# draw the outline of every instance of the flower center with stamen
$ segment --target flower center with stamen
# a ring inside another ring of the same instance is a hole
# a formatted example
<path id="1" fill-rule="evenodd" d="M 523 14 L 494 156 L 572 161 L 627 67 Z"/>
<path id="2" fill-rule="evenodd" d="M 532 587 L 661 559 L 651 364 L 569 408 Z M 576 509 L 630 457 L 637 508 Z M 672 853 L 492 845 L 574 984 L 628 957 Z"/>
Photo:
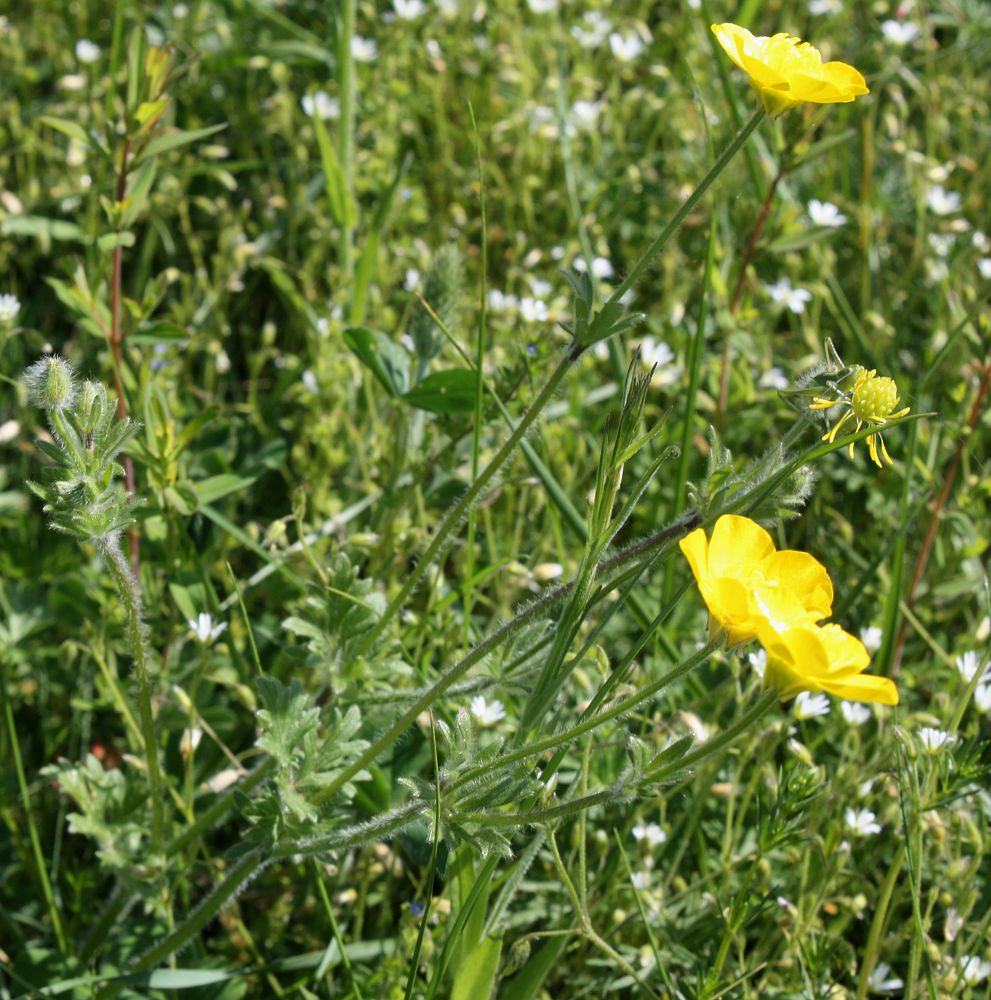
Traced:
<path id="1" fill-rule="evenodd" d="M 877 377 L 874 371 L 868 372 L 864 371 L 859 375 L 852 395 L 851 408 L 856 418 L 866 423 L 880 424 L 890 417 L 898 403 L 898 392 L 896 383 L 890 377 Z"/>

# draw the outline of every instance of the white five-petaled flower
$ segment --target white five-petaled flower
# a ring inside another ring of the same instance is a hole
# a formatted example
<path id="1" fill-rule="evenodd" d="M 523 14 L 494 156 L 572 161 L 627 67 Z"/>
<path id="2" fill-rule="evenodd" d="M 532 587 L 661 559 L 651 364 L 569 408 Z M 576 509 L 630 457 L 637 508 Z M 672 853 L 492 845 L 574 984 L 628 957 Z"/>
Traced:
<path id="1" fill-rule="evenodd" d="M 804 312 L 807 303 L 812 300 L 813 296 L 807 289 L 793 287 L 789 278 L 783 277 L 773 284 L 768 286 L 768 292 L 774 302 L 781 304 L 795 314 L 800 314 Z"/>
<path id="2" fill-rule="evenodd" d="M 979 259 L 977 263 L 979 273 L 981 274 L 982 278 L 991 280 L 991 257 Z"/>
<path id="3" fill-rule="evenodd" d="M 848 724 L 853 725 L 860 725 L 870 720 L 872 714 L 870 708 L 865 704 L 841 700 L 840 705 L 841 713 Z"/>
<path id="4" fill-rule="evenodd" d="M 651 336 L 646 336 L 640 341 L 639 352 L 641 361 L 648 367 L 663 367 L 671 362 L 675 356 L 669 345 Z"/>
<path id="5" fill-rule="evenodd" d="M 811 199 L 808 205 L 808 215 L 814 225 L 830 228 L 840 227 L 846 223 L 847 217 L 841 213 L 838 207 L 834 203 Z"/>
<path id="6" fill-rule="evenodd" d="M 790 383 L 784 371 L 780 367 L 774 366 L 763 373 L 758 380 L 758 386 L 761 388 L 779 390 L 787 389 Z"/>
<path id="7" fill-rule="evenodd" d="M 504 705 L 498 700 L 489 701 L 482 695 L 477 695 L 472 698 L 470 705 L 470 711 L 480 725 L 485 726 L 494 725 L 506 716 Z"/>
<path id="8" fill-rule="evenodd" d="M 571 34 L 583 48 L 597 48 L 605 41 L 611 31 L 612 25 L 608 18 L 604 17 L 600 12 L 594 10 L 586 13 L 583 23 L 572 27 Z"/>
<path id="9" fill-rule="evenodd" d="M 572 119 L 577 127 L 587 130 L 594 129 L 598 121 L 602 105 L 600 101 L 594 101 L 576 100 L 572 107 Z"/>
<path id="10" fill-rule="evenodd" d="M 649 847 L 653 848 L 661 845 L 667 840 L 667 836 L 664 830 L 656 823 L 644 824 L 636 824 L 632 829 L 632 833 L 635 840 L 639 842 L 645 841 Z"/>
<path id="11" fill-rule="evenodd" d="M 904 982 L 900 978 L 894 977 L 889 978 L 892 969 L 887 963 L 879 962 L 875 967 L 868 980 L 870 992 L 893 992 L 903 988 Z"/>
<path id="12" fill-rule="evenodd" d="M 929 189 L 926 196 L 927 205 L 934 214 L 941 215 L 949 215 L 960 211 L 962 203 L 961 195 L 954 191 L 948 191 L 938 184 Z"/>
<path id="13" fill-rule="evenodd" d="M 974 695 L 974 703 L 979 711 L 986 714 L 991 712 L 991 683 L 982 683 L 975 688 Z"/>
<path id="14" fill-rule="evenodd" d="M 950 734 L 942 730 L 931 727 L 923 727 L 918 734 L 920 741 L 927 752 L 931 754 L 937 754 L 946 745 L 951 738 Z"/>
<path id="15" fill-rule="evenodd" d="M 319 393 L 319 385 L 315 373 L 308 369 L 303 371 L 301 378 L 303 384 L 307 391 L 315 395 Z"/>
<path id="16" fill-rule="evenodd" d="M 847 808 L 844 815 L 845 827 L 857 836 L 867 836 L 880 833 L 882 829 L 881 825 L 876 822 L 876 816 L 874 812 L 864 809 L 856 810 L 852 808 Z"/>
<path id="17" fill-rule="evenodd" d="M 15 295 L 7 293 L 0 295 L 0 323 L 12 323 L 16 318 L 20 310 L 21 305 L 18 299 Z"/>
<path id="18" fill-rule="evenodd" d="M 377 57 L 378 53 L 378 47 L 374 40 L 363 37 L 364 36 L 354 35 L 351 40 L 351 51 L 353 59 L 359 62 L 369 63 L 374 61 Z"/>
<path id="19" fill-rule="evenodd" d="M 748 653 L 748 660 L 757 677 L 763 680 L 766 669 L 767 661 L 767 652 L 762 648 L 754 652 Z"/>
<path id="20" fill-rule="evenodd" d="M 211 614 L 207 612 L 200 612 L 195 621 L 187 620 L 190 629 L 198 640 L 205 645 L 212 643 L 227 629 L 227 625 L 224 621 L 214 625 Z"/>
<path id="21" fill-rule="evenodd" d="M 558 0 L 526 0 L 532 12 L 540 14 L 550 13 L 557 9 L 558 5 Z"/>
<path id="22" fill-rule="evenodd" d="M 793 706 L 793 716 L 800 721 L 829 714 L 830 708 L 829 698 L 822 694 L 803 691 L 796 696 Z"/>
<path id="23" fill-rule="evenodd" d="M 519 309 L 520 315 L 524 322 L 538 322 L 547 321 L 549 314 L 547 305 L 543 300 L 528 296 L 524 296 L 519 301 Z"/>
<path id="24" fill-rule="evenodd" d="M 963 955 L 960 960 L 960 972 L 964 982 L 971 986 L 979 984 L 991 974 L 991 962 L 979 956 Z"/>
<path id="25" fill-rule="evenodd" d="M 621 33 L 615 32 L 609 35 L 609 44 L 614 57 L 621 62 L 631 62 L 642 54 L 645 48 L 645 42 L 639 35 L 633 32 Z"/>
<path id="26" fill-rule="evenodd" d="M 888 19 L 881 23 L 881 30 L 886 40 L 894 45 L 905 45 L 914 41 L 920 34 L 919 29 L 916 24 L 910 21 L 900 21 L 893 19 Z"/>
<path id="27" fill-rule="evenodd" d="M 413 20 L 424 14 L 427 9 L 426 4 L 421 0 L 393 0 L 393 6 L 396 16 L 403 20 Z"/>
<path id="28" fill-rule="evenodd" d="M 79 39 L 75 45 L 75 54 L 77 59 L 80 63 L 87 64 L 93 63 L 99 59 L 101 52 L 100 47 L 88 39 Z"/>
<path id="29" fill-rule="evenodd" d="M 980 658 L 975 650 L 968 650 L 956 658 L 955 663 L 957 669 L 964 681 L 969 684 L 981 668 Z M 985 666 L 981 672 L 979 683 L 983 684 L 991 682 L 991 667 Z"/>
<path id="30" fill-rule="evenodd" d="M 311 94 L 304 94 L 300 101 L 303 112 L 310 118 L 318 117 L 322 120 L 335 119 L 339 118 L 340 112 L 340 102 L 321 89 Z"/>
<path id="31" fill-rule="evenodd" d="M 613 277 L 615 272 L 612 264 L 607 258 L 600 256 L 592 257 L 591 266 L 591 274 L 596 278 L 602 280 L 607 280 Z M 588 265 L 583 257 L 577 257 L 573 262 L 573 269 L 578 272 L 584 272 L 588 269 Z"/>
<path id="32" fill-rule="evenodd" d="M 644 891 L 648 889 L 650 885 L 650 873 L 645 871 L 637 871 L 632 874 L 631 879 L 632 884 L 637 891 Z"/>
<path id="33" fill-rule="evenodd" d="M 871 653 L 876 652 L 880 649 L 883 639 L 883 631 L 880 627 L 874 626 L 869 626 L 864 628 L 860 632 L 860 638 L 866 649 Z"/>

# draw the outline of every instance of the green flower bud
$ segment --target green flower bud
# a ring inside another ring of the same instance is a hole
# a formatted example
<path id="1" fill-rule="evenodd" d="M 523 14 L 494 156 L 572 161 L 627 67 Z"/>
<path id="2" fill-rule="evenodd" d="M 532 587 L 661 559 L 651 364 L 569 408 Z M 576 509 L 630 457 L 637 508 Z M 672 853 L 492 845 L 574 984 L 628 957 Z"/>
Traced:
<path id="1" fill-rule="evenodd" d="M 23 373 L 22 380 L 27 388 L 30 401 L 35 405 L 46 410 L 59 410 L 70 406 L 75 398 L 75 371 L 69 363 L 57 355 L 51 355 L 41 359 L 32 365 Z"/>

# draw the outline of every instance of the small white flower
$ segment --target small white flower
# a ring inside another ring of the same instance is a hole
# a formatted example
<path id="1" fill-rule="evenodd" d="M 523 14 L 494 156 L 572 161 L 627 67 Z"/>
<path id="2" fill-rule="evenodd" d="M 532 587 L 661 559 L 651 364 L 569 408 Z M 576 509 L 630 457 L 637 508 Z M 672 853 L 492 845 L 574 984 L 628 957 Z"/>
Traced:
<path id="1" fill-rule="evenodd" d="M 880 833 L 882 829 L 881 825 L 876 822 L 876 815 L 872 811 L 864 809 L 858 810 L 849 808 L 845 810 L 844 819 L 847 829 L 857 836 L 867 836 Z"/>
<path id="2" fill-rule="evenodd" d="M 610 261 L 606 258 L 599 256 L 592 258 L 591 267 L 591 272 L 594 277 L 601 280 L 608 280 L 614 276 L 614 268 Z"/>
<path id="3" fill-rule="evenodd" d="M 509 312 L 514 311 L 519 307 L 519 302 L 516 296 L 506 294 L 496 289 L 491 289 L 488 294 L 488 301 L 489 309 L 495 312 Z"/>
<path id="4" fill-rule="evenodd" d="M 923 727 L 918 734 L 920 741 L 927 752 L 931 754 L 937 754 L 942 748 L 951 738 L 949 733 L 932 727 Z"/>
<path id="5" fill-rule="evenodd" d="M 572 119 L 578 127 L 587 130 L 594 129 L 598 121 L 602 106 L 601 101 L 591 101 L 577 100 L 572 107 Z"/>
<path id="6" fill-rule="evenodd" d="M 0 424 L 0 444 L 7 444 L 14 440 L 20 435 L 21 427 L 18 421 L 12 419 Z"/>
<path id="7" fill-rule="evenodd" d="M 910 21 L 901 21 L 889 19 L 881 23 L 881 30 L 886 40 L 894 45 L 905 45 L 914 41 L 919 35 L 919 30 L 916 24 Z"/>
<path id="8" fill-rule="evenodd" d="M 991 280 L 991 257 L 986 258 L 982 258 L 978 260 L 977 264 L 979 272 L 982 278 L 989 280 Z"/>
<path id="9" fill-rule="evenodd" d="M 457 15 L 459 7 L 460 0 L 435 0 L 436 5 L 442 16 L 449 19 Z"/>
<path id="10" fill-rule="evenodd" d="M 317 379 L 312 370 L 306 369 L 301 376 L 301 380 L 305 388 L 312 394 L 318 394 L 319 390 Z"/>
<path id="11" fill-rule="evenodd" d="M 529 130 L 532 134 L 541 135 L 547 138 L 554 138 L 558 136 L 557 115 L 553 108 L 545 105 L 537 105 L 529 110 Z"/>
<path id="12" fill-rule="evenodd" d="M 700 744 L 708 742 L 711 736 L 710 728 L 693 712 L 682 710 L 679 713 L 688 730 L 695 742 Z"/>
<path id="13" fill-rule="evenodd" d="M 421 274 L 420 270 L 414 267 L 406 270 L 404 278 L 404 288 L 408 291 L 412 291 L 417 288 L 421 280 Z"/>
<path id="14" fill-rule="evenodd" d="M 16 296 L 8 293 L 0 295 L 0 324 L 11 323 L 15 320 L 21 308 L 21 304 Z"/>
<path id="15" fill-rule="evenodd" d="M 956 657 L 955 664 L 957 669 L 964 681 L 969 684 L 981 669 L 980 685 L 991 682 L 991 666 L 986 666 L 982 669 L 978 653 L 972 649 Z"/>
<path id="16" fill-rule="evenodd" d="M 519 307 L 520 315 L 524 322 L 542 322 L 547 320 L 549 315 L 547 304 L 541 300 L 526 296 L 519 299 Z"/>
<path id="17" fill-rule="evenodd" d="M 979 956 L 963 955 L 961 959 L 960 973 L 964 981 L 971 986 L 977 985 L 991 974 L 991 963 Z"/>
<path id="18" fill-rule="evenodd" d="M 793 314 L 800 314 L 804 312 L 807 303 L 812 300 L 812 293 L 803 288 L 794 288 L 787 277 L 783 277 L 773 284 L 768 286 L 768 292 L 774 302 L 785 305 Z"/>
<path id="19" fill-rule="evenodd" d="M 470 704 L 470 711 L 480 725 L 485 726 L 494 725 L 506 716 L 503 704 L 496 699 L 489 703 L 484 696 L 479 695 L 473 697 Z"/>
<path id="20" fill-rule="evenodd" d="M 972 235 L 971 242 L 974 248 L 981 253 L 987 253 L 991 248 L 991 241 L 983 231 L 979 230 L 975 230 Z"/>
<path id="21" fill-rule="evenodd" d="M 663 367 L 671 362 L 675 356 L 671 348 L 665 342 L 656 340 L 653 336 L 646 336 L 641 341 L 639 347 L 641 361 L 648 367 L 656 366 Z"/>
<path id="22" fill-rule="evenodd" d="M 891 971 L 890 967 L 887 963 L 879 962 L 875 967 L 868 980 L 868 985 L 871 992 L 892 992 L 902 989 L 904 985 L 903 981 L 898 977 L 888 978 Z"/>
<path id="23" fill-rule="evenodd" d="M 752 668 L 759 679 L 763 680 L 765 674 L 767 662 L 767 652 L 762 648 L 754 652 L 748 653 L 748 660 Z"/>
<path id="24" fill-rule="evenodd" d="M 527 0 L 528 5 L 533 12 L 539 14 L 551 13 L 557 9 L 558 5 L 558 0 Z"/>
<path id="25" fill-rule="evenodd" d="M 305 116 L 312 118 L 316 116 L 322 120 L 335 119 L 339 118 L 340 112 L 340 105 L 338 100 L 332 97 L 322 90 L 318 90 L 312 94 L 306 94 L 301 98 L 300 103 Z"/>
<path id="26" fill-rule="evenodd" d="M 841 0 L 810 0 L 808 7 L 809 13 L 814 16 L 823 16 L 833 14 L 838 14 L 843 12 L 843 6 Z"/>
<path id="27" fill-rule="evenodd" d="M 196 621 L 188 620 L 188 626 L 200 643 L 208 645 L 218 638 L 227 628 L 225 621 L 214 625 L 211 614 L 207 612 L 200 612 L 197 617 Z"/>
<path id="28" fill-rule="evenodd" d="M 183 758 L 188 758 L 200 743 L 204 731 L 199 727 L 194 727 L 183 730 L 180 742 L 180 752 Z"/>
<path id="29" fill-rule="evenodd" d="M 960 211 L 962 200 L 960 193 L 948 191 L 941 186 L 937 185 L 929 189 L 926 198 L 928 208 L 936 215 L 949 215 Z"/>
<path id="30" fill-rule="evenodd" d="M 320 337 L 327 337 L 329 334 L 329 322 L 328 317 L 317 317 L 316 324 L 316 328 L 317 332 Z"/>
<path id="31" fill-rule="evenodd" d="M 758 382 L 759 387 L 768 389 L 781 390 L 787 389 L 790 383 L 786 375 L 780 367 L 772 367 L 762 374 Z"/>
<path id="32" fill-rule="evenodd" d="M 443 51 L 438 41 L 434 38 L 426 39 L 425 46 L 426 50 L 431 59 L 438 61 L 443 59 Z"/>
<path id="33" fill-rule="evenodd" d="M 821 227 L 834 228 L 840 227 L 846 223 L 847 217 L 843 215 L 835 204 L 812 199 L 808 205 L 808 215 L 813 224 Z"/>
<path id="34" fill-rule="evenodd" d="M 80 63 L 87 64 L 93 63 L 99 59 L 101 54 L 101 48 L 88 39 L 79 39 L 75 45 L 75 54 L 77 59 Z"/>
<path id="35" fill-rule="evenodd" d="M 532 573 L 533 579 L 539 584 L 544 585 L 560 578 L 564 573 L 563 566 L 559 563 L 555 562 L 539 563 L 533 568 Z"/>
<path id="36" fill-rule="evenodd" d="M 639 35 L 633 32 L 625 33 L 615 32 L 609 35 L 609 44 L 614 57 L 621 62 L 631 62 L 642 54 L 645 48 L 645 43 Z"/>
<path id="37" fill-rule="evenodd" d="M 880 627 L 874 626 L 868 626 L 860 631 L 860 639 L 867 650 L 872 653 L 876 652 L 880 649 L 883 639 L 883 631 Z"/>
<path id="38" fill-rule="evenodd" d="M 979 711 L 986 714 L 991 713 L 991 684 L 980 684 L 975 688 L 974 695 L 974 701 L 975 705 Z"/>
<path id="39" fill-rule="evenodd" d="M 369 63 L 374 61 L 378 55 L 378 47 L 375 41 L 361 36 L 356 35 L 351 38 L 351 51 L 353 59 L 359 62 Z"/>
<path id="40" fill-rule="evenodd" d="M 572 35 L 582 47 L 590 49 L 599 47 L 607 38 L 612 28 L 611 22 L 599 12 L 592 10 L 585 15 L 583 25 L 577 25 L 571 28 Z"/>
<path id="41" fill-rule="evenodd" d="M 403 20 L 414 20 L 426 13 L 427 8 L 423 0 L 393 0 L 393 6 L 396 16 Z"/>
<path id="42" fill-rule="evenodd" d="M 638 824 L 632 828 L 632 833 L 635 840 L 639 842 L 646 841 L 647 845 L 652 848 L 659 846 L 667 840 L 667 836 L 664 830 L 656 823 Z"/>
<path id="43" fill-rule="evenodd" d="M 650 873 L 645 871 L 639 871 L 633 873 L 631 877 L 632 884 L 637 891 L 646 891 L 650 885 Z"/>
<path id="44" fill-rule="evenodd" d="M 550 295 L 553 289 L 551 283 L 543 280 L 535 278 L 531 280 L 531 290 L 534 297 L 546 300 Z"/>
<path id="45" fill-rule="evenodd" d="M 829 714 L 830 710 L 829 698 L 822 694 L 803 691 L 796 696 L 793 706 L 793 716 L 800 721 Z"/>
<path id="46" fill-rule="evenodd" d="M 865 705 L 859 703 L 843 700 L 840 704 L 841 712 L 847 723 L 851 725 L 860 725 L 870 720 L 872 714 L 869 708 Z"/>
<path id="47" fill-rule="evenodd" d="M 954 243 L 954 238 L 952 234 L 929 233 L 928 240 L 930 247 L 935 254 L 940 257 L 947 257 Z"/>

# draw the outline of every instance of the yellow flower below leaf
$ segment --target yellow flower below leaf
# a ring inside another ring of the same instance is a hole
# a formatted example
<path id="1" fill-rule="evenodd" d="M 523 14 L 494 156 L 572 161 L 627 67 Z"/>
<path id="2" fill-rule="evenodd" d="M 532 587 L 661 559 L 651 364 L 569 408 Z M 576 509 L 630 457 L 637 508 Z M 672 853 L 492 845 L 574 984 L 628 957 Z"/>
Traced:
<path id="1" fill-rule="evenodd" d="M 716 522 L 710 540 L 700 528 L 682 539 L 680 546 L 691 567 L 710 614 L 710 632 L 725 635 L 731 647 L 756 638 L 760 629 L 769 624 L 778 627 L 821 620 L 831 613 L 833 588 L 825 568 L 809 554 L 791 550 L 777 551 L 769 534 L 752 519 L 735 515 L 725 515 Z"/>
<path id="2" fill-rule="evenodd" d="M 835 624 L 822 625 L 797 625 L 780 632 L 767 626 L 757 635 L 768 654 L 763 686 L 778 691 L 781 700 L 786 700 L 803 691 L 822 691 L 847 700 L 892 705 L 898 704 L 899 698 L 896 686 L 890 679 L 862 673 L 870 664 L 870 657 L 862 642 Z"/>
<path id="3" fill-rule="evenodd" d="M 708 540 L 702 528 L 691 533 L 679 542 L 710 613 L 710 634 L 724 637 L 730 647 L 758 638 L 768 654 L 763 686 L 777 691 L 784 701 L 803 691 L 824 691 L 848 700 L 898 704 L 898 692 L 891 680 L 863 673 L 871 659 L 862 643 L 835 624 L 820 626 L 815 623 L 831 615 L 833 587 L 825 568 L 809 554 L 791 550 L 777 551 L 769 534 L 753 520 L 733 514 L 719 517 Z"/>
<path id="4" fill-rule="evenodd" d="M 782 33 L 770 37 L 753 35 L 750 31 L 732 23 L 712 24 L 712 30 L 720 44 L 736 65 L 747 73 L 768 114 L 776 116 L 801 103 L 847 103 L 869 92 L 863 77 L 854 67 L 842 62 L 823 63 L 819 51 L 809 43 Z"/>

